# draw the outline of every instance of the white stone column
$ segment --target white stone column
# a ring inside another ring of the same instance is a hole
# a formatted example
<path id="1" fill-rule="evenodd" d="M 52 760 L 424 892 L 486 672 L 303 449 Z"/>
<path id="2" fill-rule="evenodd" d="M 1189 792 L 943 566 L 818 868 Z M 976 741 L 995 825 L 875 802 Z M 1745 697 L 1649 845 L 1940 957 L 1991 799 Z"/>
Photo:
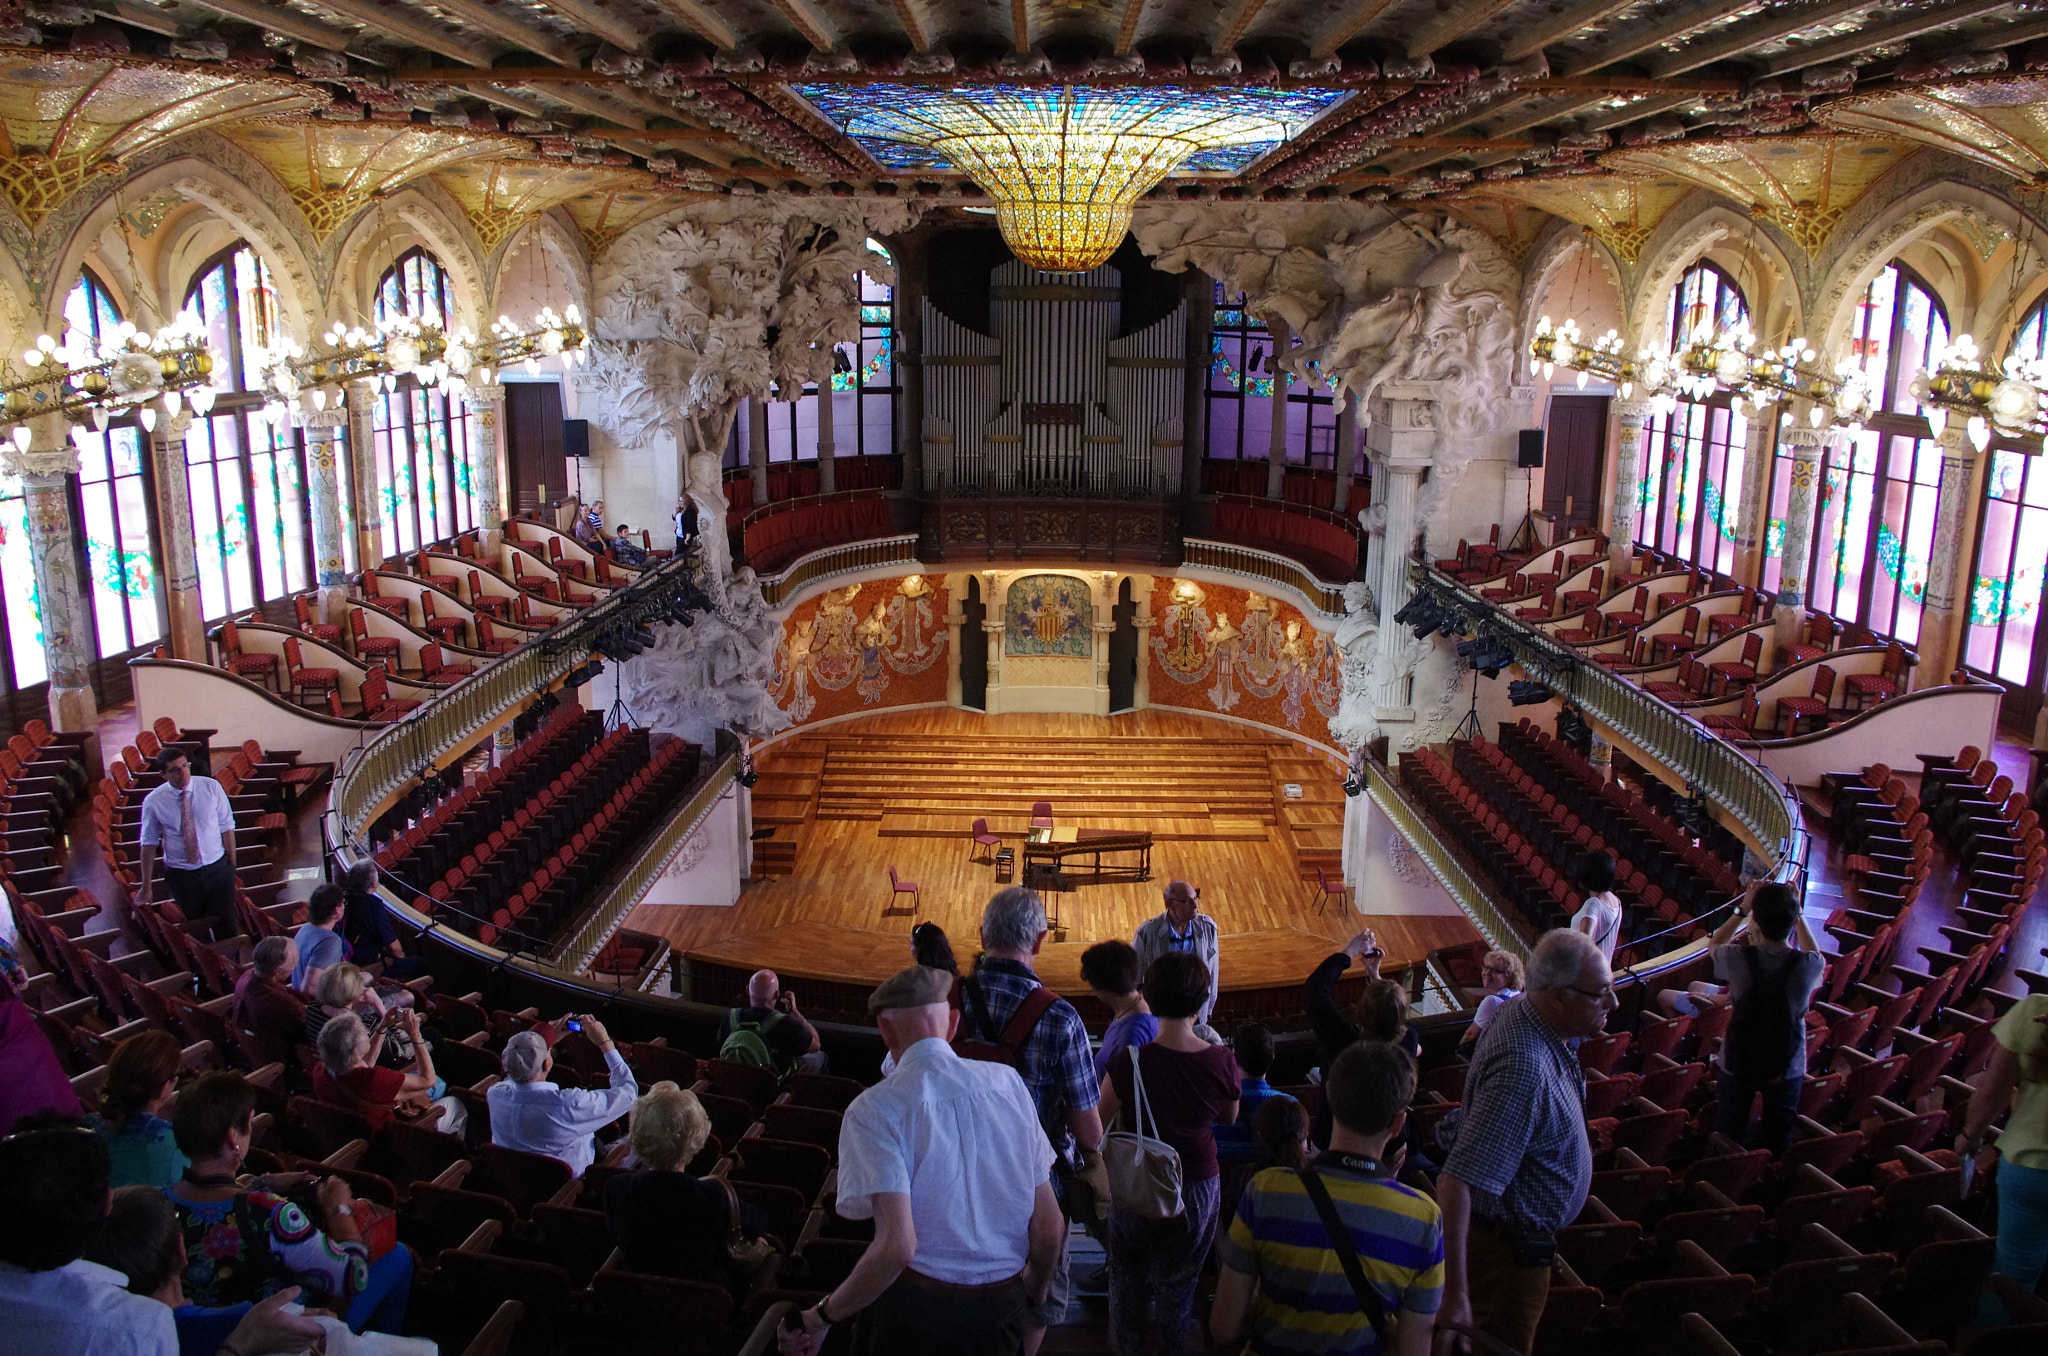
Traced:
<path id="1" fill-rule="evenodd" d="M 91 679 L 96 646 L 78 572 L 70 511 L 69 480 L 77 474 L 78 462 L 65 417 L 53 413 L 28 420 L 33 436 L 28 450 L 21 453 L 8 444 L 4 462 L 21 479 L 43 645 L 49 672 L 47 703 L 51 727 L 64 732 L 94 731 L 98 710 Z"/>
<path id="2" fill-rule="evenodd" d="M 1287 421 L 1289 375 L 1282 362 L 1291 349 L 1292 332 L 1285 320 L 1269 321 L 1267 326 L 1273 346 L 1268 367 L 1272 375 L 1271 422 L 1269 429 L 1267 499 L 1281 499 L 1284 494 L 1284 478 L 1287 461 Z"/>
<path id="3" fill-rule="evenodd" d="M 382 529 L 383 517 L 373 426 L 373 403 L 380 392 L 378 385 L 366 378 L 350 383 L 346 405 L 348 421 L 354 519 L 358 538 L 357 561 L 362 570 L 374 569 L 384 558 Z M 494 565 L 498 562 L 487 558 L 487 563 Z"/>
<path id="4" fill-rule="evenodd" d="M 1375 509 L 1384 513 L 1384 538 L 1377 553 L 1378 577 L 1373 586 L 1383 622 L 1378 632 L 1379 658 L 1376 666 L 1375 717 L 1382 725 L 1413 721 L 1414 713 L 1409 697 L 1412 646 L 1405 628 L 1391 624 L 1391 618 L 1410 598 L 1409 565 L 1421 525 L 1415 517 L 1422 476 L 1431 466 L 1437 437 L 1436 410 L 1430 387 L 1420 383 L 1385 384 L 1375 399 L 1366 439 L 1373 470 Z"/>
<path id="5" fill-rule="evenodd" d="M 207 662 L 203 604 L 200 596 L 187 466 L 187 435 L 193 417 L 188 408 L 168 416 L 159 408 L 152 443 L 162 560 L 160 568 L 164 586 L 168 617 L 167 641 L 175 658 L 201 663 Z"/>
<path id="6" fill-rule="evenodd" d="M 1805 573 L 1808 566 L 1826 435 L 1796 421 L 1784 431 L 1783 439 L 1792 449 L 1791 482 L 1781 546 L 1779 587 L 1776 599 L 1776 645 L 1796 643 L 1804 622 L 1808 583 Z"/>
<path id="7" fill-rule="evenodd" d="M 1919 661 L 1914 677 L 1914 690 L 1941 685 L 1960 660 L 1962 638 L 1968 621 L 1974 577 L 1973 553 L 1976 512 L 1980 496 L 1977 480 L 1981 456 L 1969 440 L 1965 429 L 1952 420 L 1941 436 L 1942 458 L 1934 534 L 1931 545 L 1917 650 Z"/>
<path id="8" fill-rule="evenodd" d="M 827 375 L 819 380 L 817 394 L 817 449 L 819 472 L 819 494 L 833 494 L 836 488 L 833 392 L 831 386 L 831 377 Z"/>
<path id="9" fill-rule="evenodd" d="M 1611 407 L 1619 419 L 1614 490 L 1609 516 L 1609 578 L 1611 587 L 1617 587 L 1630 577 L 1637 512 L 1641 501 L 1643 430 L 1652 413 L 1651 402 L 1644 400 L 1614 400 Z"/>
<path id="10" fill-rule="evenodd" d="M 315 561 L 318 607 L 322 622 L 342 623 L 348 584 L 342 538 L 338 451 L 338 439 L 349 418 L 345 407 L 314 411 L 299 411 L 297 418 L 304 436 L 308 477 L 307 487 L 312 544 Z"/>
<path id="11" fill-rule="evenodd" d="M 473 417 L 471 474 L 477 509 L 480 544 L 486 560 L 494 560 L 503 538 L 504 508 L 502 498 L 498 431 L 505 393 L 503 384 L 465 387 L 463 401 Z"/>
<path id="12" fill-rule="evenodd" d="M 1133 576 L 1133 595 L 1136 605 L 1136 612 L 1133 623 L 1137 633 L 1137 659 L 1132 704 L 1132 710 L 1144 710 L 1149 708 L 1149 675 L 1151 634 L 1159 620 L 1151 614 L 1151 596 L 1154 586 L 1153 578 L 1145 576 Z"/>

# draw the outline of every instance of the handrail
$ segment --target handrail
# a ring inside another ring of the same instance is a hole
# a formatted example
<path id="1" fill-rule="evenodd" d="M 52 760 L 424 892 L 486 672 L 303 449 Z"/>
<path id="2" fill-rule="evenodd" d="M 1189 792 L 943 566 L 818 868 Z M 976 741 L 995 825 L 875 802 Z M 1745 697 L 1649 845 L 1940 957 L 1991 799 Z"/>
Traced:
<path id="1" fill-rule="evenodd" d="M 1298 562 L 1276 553 L 1237 544 L 1186 536 L 1183 540 L 1183 563 L 1281 585 L 1291 589 L 1326 619 L 1335 622 L 1345 614 L 1342 586 L 1324 583 Z"/>
<path id="2" fill-rule="evenodd" d="M 886 499 L 892 492 L 880 487 L 861 487 L 770 501 L 751 509 L 740 524 L 741 531 L 759 521 L 810 506 L 870 499 Z"/>
<path id="3" fill-rule="evenodd" d="M 468 747 L 589 658 L 596 635 L 637 608 L 678 598 L 695 588 L 695 557 L 677 556 L 642 574 L 634 583 L 613 590 L 608 596 L 530 640 L 411 713 L 338 766 L 329 802 L 328 842 L 357 843 L 369 820 L 404 784 L 455 751 Z"/>
<path id="4" fill-rule="evenodd" d="M 1485 889 L 1472 878 L 1454 852 L 1437 835 L 1431 822 L 1414 808 L 1387 769 L 1373 758 L 1364 759 L 1366 792 L 1391 821 L 1404 840 L 1425 859 L 1433 873 L 1494 949 L 1505 950 L 1525 959 L 1531 949 L 1522 935 L 1503 915 Z"/>
<path id="5" fill-rule="evenodd" d="M 1674 707 L 1585 659 L 1574 651 L 1480 598 L 1476 593 L 1421 561 L 1410 561 L 1412 588 L 1471 616 L 1515 651 L 1516 662 L 1534 677 L 1542 678 L 1586 713 L 1686 780 L 1739 821 L 1759 844 L 1773 880 L 1790 880 L 1797 873 L 1804 833 L 1796 793 L 1739 748 Z"/>
<path id="6" fill-rule="evenodd" d="M 637 857 L 612 879 L 595 902 L 590 915 L 575 935 L 552 949 L 555 964 L 573 972 L 586 968 L 630 911 L 709 816 L 736 778 L 740 767 L 739 741 L 721 731 L 717 740 L 721 758 L 689 800 L 675 807 L 636 849 Z"/>
<path id="7" fill-rule="evenodd" d="M 1212 500 L 1274 509 L 1290 515 L 1304 516 L 1320 522 L 1342 528 L 1356 539 L 1363 540 L 1364 532 L 1358 521 L 1349 514 L 1314 505 L 1228 491 L 1219 491 L 1208 495 Z"/>
<path id="8" fill-rule="evenodd" d="M 761 578 L 763 597 L 771 609 L 777 608 L 799 590 L 818 579 L 834 574 L 900 564 L 917 564 L 916 548 L 919 537 L 913 533 L 829 546 L 798 557 L 778 575 Z"/>

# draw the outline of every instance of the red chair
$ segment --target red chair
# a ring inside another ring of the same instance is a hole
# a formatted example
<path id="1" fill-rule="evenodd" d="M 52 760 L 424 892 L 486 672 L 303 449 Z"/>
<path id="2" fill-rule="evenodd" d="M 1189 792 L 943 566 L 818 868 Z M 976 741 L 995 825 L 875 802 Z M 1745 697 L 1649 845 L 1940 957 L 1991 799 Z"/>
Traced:
<path id="1" fill-rule="evenodd" d="M 1835 634 L 1833 618 L 1820 614 L 1810 616 L 1806 626 L 1806 638 L 1804 642 L 1778 647 L 1776 658 L 1778 667 L 1782 668 L 1792 664 L 1816 658 L 1830 651 Z"/>
<path id="2" fill-rule="evenodd" d="M 401 641 L 396 637 L 374 636 L 368 631 L 366 615 L 362 610 L 352 608 L 349 612 L 349 629 L 356 655 L 367 664 L 383 660 L 391 669 L 401 665 Z"/>
<path id="3" fill-rule="evenodd" d="M 1000 837 L 990 832 L 986 818 L 978 817 L 973 821 L 971 842 L 976 846 L 988 848 L 992 853 L 1001 843 Z M 970 860 L 973 854 L 970 850 Z"/>
<path id="4" fill-rule="evenodd" d="M 301 647 L 297 636 L 286 637 L 283 645 L 286 667 L 296 696 L 302 697 L 307 691 L 339 693 L 340 671 L 332 667 L 310 668 L 304 665 Z"/>
<path id="5" fill-rule="evenodd" d="M 1045 827 L 1049 829 L 1053 827 L 1052 808 L 1049 800 L 1038 800 L 1033 803 L 1030 824 L 1031 828 Z"/>
<path id="6" fill-rule="evenodd" d="M 1778 702 L 1778 717 L 1786 737 L 1796 735 L 1800 720 L 1818 721 L 1824 729 L 1833 692 L 1836 674 L 1831 666 L 1823 664 L 1818 666 L 1809 694 L 1805 696 L 1779 697 Z"/>
<path id="7" fill-rule="evenodd" d="M 294 595 L 293 600 L 295 616 L 300 631 L 324 642 L 335 642 L 341 639 L 341 629 L 338 624 L 318 622 L 313 616 L 308 598 L 304 595 Z"/>
<path id="8" fill-rule="evenodd" d="M 1751 633 L 1744 640 L 1740 661 L 1723 661 L 1710 664 L 1709 671 L 1720 683 L 1720 689 L 1724 694 L 1734 686 L 1753 683 L 1757 676 L 1757 665 L 1760 660 L 1762 641 L 1760 633 Z"/>
<path id="9" fill-rule="evenodd" d="M 1343 909 L 1348 910 L 1350 903 L 1349 887 L 1340 879 L 1333 884 L 1324 867 L 1319 864 L 1316 868 L 1317 881 L 1316 904 L 1319 913 L 1323 901 L 1333 896 L 1339 900 Z"/>
<path id="10" fill-rule="evenodd" d="M 460 643 L 466 619 L 459 617 L 445 617 L 437 614 L 435 594 L 423 591 L 421 598 L 423 616 L 422 627 L 442 644 L 456 645 Z"/>
<path id="11" fill-rule="evenodd" d="M 1867 704 L 1874 704 L 1897 696 L 1901 690 L 1905 669 L 1905 650 L 1894 640 L 1887 647 L 1880 672 L 1876 674 L 1855 674 L 1847 676 L 1844 682 L 1843 706 L 1845 711 L 1859 710 Z"/>
<path id="12" fill-rule="evenodd" d="M 225 621 L 218 632 L 219 645 L 223 668 L 239 677 L 266 683 L 274 690 L 277 686 L 280 656 L 274 653 L 243 653 L 238 628 L 233 621 Z"/>
<path id="13" fill-rule="evenodd" d="M 912 912 L 917 912 L 920 900 L 919 887 L 916 883 L 900 879 L 896 867 L 892 864 L 887 868 L 892 891 L 890 904 L 886 912 L 893 912 L 896 898 L 907 893 L 912 897 Z"/>
<path id="14" fill-rule="evenodd" d="M 420 655 L 423 675 L 426 681 L 439 683 L 452 682 L 475 673 L 477 668 L 473 665 L 447 662 L 439 644 L 430 643 L 421 647 Z"/>
<path id="15" fill-rule="evenodd" d="M 1760 703 L 1753 690 L 1744 692 L 1738 715 L 1715 714 L 1704 716 L 1703 723 L 1708 729 L 1726 739 L 1750 739 L 1755 737 L 1755 726 L 1760 717 Z"/>
<path id="16" fill-rule="evenodd" d="M 505 596 L 488 594 L 484 591 L 480 571 L 470 569 L 468 573 L 469 595 L 469 604 L 473 611 L 503 619 L 511 607 L 513 600 Z"/>
<path id="17" fill-rule="evenodd" d="M 521 642 L 517 638 L 498 635 L 492 617 L 480 613 L 476 618 L 476 625 L 479 641 L 478 648 L 489 654 L 503 654 L 517 648 Z"/>

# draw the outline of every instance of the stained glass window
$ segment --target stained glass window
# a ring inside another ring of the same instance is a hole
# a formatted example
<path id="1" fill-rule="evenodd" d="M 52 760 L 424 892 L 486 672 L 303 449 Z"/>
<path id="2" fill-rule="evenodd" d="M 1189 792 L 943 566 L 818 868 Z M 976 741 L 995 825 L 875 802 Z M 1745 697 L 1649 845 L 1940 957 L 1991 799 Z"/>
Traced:
<path id="1" fill-rule="evenodd" d="M 1226 294 L 1220 282 L 1215 291 L 1209 375 L 1206 391 L 1208 459 L 1266 462 L 1271 444 L 1273 384 L 1278 373 L 1274 340 L 1267 327 L 1246 309 L 1242 294 Z M 1290 465 L 1329 470 L 1335 465 L 1337 404 L 1327 381 L 1289 378 L 1287 393 L 1286 459 Z M 1257 490 L 1220 468 L 1210 474 L 1211 489 L 1264 494 L 1263 472 L 1257 474 Z"/>
<path id="2" fill-rule="evenodd" d="M 892 289 L 863 272 L 860 276 L 861 337 L 858 344 L 842 343 L 835 352 L 831 382 L 835 458 L 894 454 L 894 402 L 897 391 Z M 767 403 L 765 438 L 771 464 L 817 459 L 818 451 L 817 402 L 820 396 L 815 385 L 807 385 L 797 400 L 777 399 Z M 744 464 L 747 456 L 748 422 L 742 410 L 732 444 L 735 464 Z"/>
<path id="3" fill-rule="evenodd" d="M 2044 568 L 2048 568 L 2048 458 L 1994 446 L 1984 473 L 1984 490 L 1969 598 L 1963 662 L 1973 672 L 2011 684 L 2019 701 L 2038 710 L 2044 667 L 2037 655 L 2041 634 L 2039 623 L 2044 600 Z M 2018 331 L 2011 353 L 2030 358 L 2048 357 L 2048 304 L 2036 305 Z M 2014 712 L 2025 719 L 2033 711 Z"/>
<path id="4" fill-rule="evenodd" d="M 1700 402 L 1682 400 L 1670 416 L 1656 415 L 1644 429 L 1642 453 L 1643 496 L 1637 521 L 1638 540 L 1681 559 L 1721 573 L 1732 572 L 1749 434 L 1748 419 L 1733 411 L 1727 394 L 1719 392 Z M 1713 330 L 1746 322 L 1750 313 L 1740 288 L 1722 269 L 1702 259 L 1683 275 L 1673 292 L 1668 339 L 1673 346 L 1702 327 Z"/>
<path id="5" fill-rule="evenodd" d="M 422 388 L 409 373 L 392 390 L 375 396 L 372 423 L 384 555 L 409 553 L 473 528 L 477 518 L 471 466 L 472 451 L 469 414 L 462 400 Z M 448 275 L 431 254 L 417 246 L 403 254 L 381 278 L 376 297 L 376 319 L 403 313 L 431 323 L 446 323 L 453 313 L 453 291 Z"/>
<path id="6" fill-rule="evenodd" d="M 1916 643 L 1937 510 L 1940 452 L 1910 391 L 1911 381 L 1949 337 L 1945 314 L 1931 290 L 1906 266 L 1895 261 L 1872 280 L 1851 322 L 1851 353 L 1879 393 L 1878 412 L 1858 434 L 1831 440 L 1824 458 L 1811 546 L 1807 605 L 1883 637 Z"/>
<path id="7" fill-rule="evenodd" d="M 18 477 L 0 474 L 0 624 L 4 624 L 9 639 L 4 655 L 8 691 L 15 691 L 47 680 L 48 673 L 22 487 Z"/>
<path id="8" fill-rule="evenodd" d="M 208 418 L 192 420 L 186 439 L 187 488 L 190 495 L 202 608 L 207 619 L 217 618 L 302 591 L 313 583 L 303 434 L 288 422 L 274 427 L 260 416 L 258 356 L 277 336 L 277 289 L 266 262 L 247 245 L 234 245 L 203 265 L 188 294 L 186 310 L 205 325 L 211 345 L 224 357 L 222 390 Z"/>

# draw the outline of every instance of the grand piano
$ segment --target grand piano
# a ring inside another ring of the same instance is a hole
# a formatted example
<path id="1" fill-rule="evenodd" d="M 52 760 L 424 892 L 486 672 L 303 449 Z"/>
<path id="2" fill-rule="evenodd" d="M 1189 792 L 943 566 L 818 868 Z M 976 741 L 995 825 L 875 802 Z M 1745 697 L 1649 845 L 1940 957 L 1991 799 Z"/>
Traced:
<path id="1" fill-rule="evenodd" d="M 1062 891 L 1083 883 L 1130 883 L 1150 880 L 1151 833 L 1069 827 L 1050 828 L 1033 828 L 1023 850 L 1023 877 L 1026 883 L 1034 883 L 1034 873 L 1048 873 L 1058 878 L 1048 886 Z"/>

